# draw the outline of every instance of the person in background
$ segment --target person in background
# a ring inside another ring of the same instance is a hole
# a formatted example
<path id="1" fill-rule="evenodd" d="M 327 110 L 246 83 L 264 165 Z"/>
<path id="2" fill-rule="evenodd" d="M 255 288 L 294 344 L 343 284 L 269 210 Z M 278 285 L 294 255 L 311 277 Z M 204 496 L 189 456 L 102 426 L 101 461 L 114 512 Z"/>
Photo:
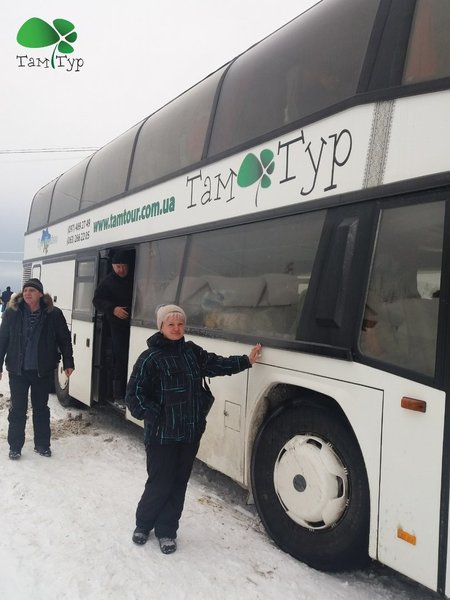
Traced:
<path id="1" fill-rule="evenodd" d="M 157 310 L 157 326 L 159 330 L 147 340 L 148 349 L 139 356 L 135 364 L 127 386 L 126 403 L 132 415 L 144 421 L 145 441 L 148 478 L 136 511 L 136 526 L 131 539 L 137 544 L 145 544 L 153 528 L 163 554 L 169 554 L 177 551 L 176 539 L 188 482 L 206 423 L 207 406 L 202 392 L 202 378 L 235 374 L 251 367 L 260 355 L 262 345 L 256 344 L 248 355 L 223 357 L 208 352 L 184 337 L 186 318 L 184 310 L 177 305 L 165 305 Z"/>
<path id="2" fill-rule="evenodd" d="M 4 312 L 9 301 L 13 293 L 11 290 L 10 286 L 7 286 L 6 290 L 3 291 L 1 295 L 1 311 Z"/>
<path id="3" fill-rule="evenodd" d="M 48 407 L 48 399 L 54 376 L 54 372 L 62 356 L 64 371 L 68 377 L 72 374 L 74 367 L 71 335 L 62 311 L 54 305 L 50 295 L 43 292 L 43 286 L 39 279 L 33 278 L 24 283 L 21 293 L 15 295 L 4 313 L 0 328 L 0 380 L 2 375 L 4 361 L 8 371 L 11 396 L 11 404 L 8 417 L 9 425 L 8 432 L 9 458 L 13 460 L 20 459 L 25 439 L 25 430 L 28 406 L 28 393 L 31 389 L 32 414 L 34 433 L 34 448 L 37 453 L 45 457 L 51 457 L 50 440 L 50 411 Z"/>
<path id="4" fill-rule="evenodd" d="M 99 311 L 104 313 L 110 326 L 114 364 L 113 387 L 113 397 L 116 402 L 123 404 L 127 379 L 127 369 L 130 327 L 130 313 L 131 309 L 133 281 L 130 274 L 129 255 L 124 251 L 117 251 L 112 258 L 112 271 L 99 285 L 95 291 L 93 299 L 93 305 Z"/>

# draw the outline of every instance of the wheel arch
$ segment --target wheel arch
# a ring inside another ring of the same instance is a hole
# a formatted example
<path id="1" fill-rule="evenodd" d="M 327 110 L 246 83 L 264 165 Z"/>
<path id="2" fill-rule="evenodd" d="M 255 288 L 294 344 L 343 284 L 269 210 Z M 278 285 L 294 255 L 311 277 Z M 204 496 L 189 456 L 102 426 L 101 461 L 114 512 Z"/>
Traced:
<path id="1" fill-rule="evenodd" d="M 357 442 L 357 437 L 349 420 L 344 410 L 336 399 L 322 392 L 306 387 L 283 383 L 279 383 L 272 386 L 260 401 L 256 410 L 252 416 L 252 420 L 250 425 L 248 439 L 248 455 L 250 459 L 248 463 L 247 481 L 250 483 L 251 464 L 256 438 L 266 422 L 280 411 L 293 404 L 320 408 L 335 413 L 336 417 L 342 420 L 352 433 Z"/>

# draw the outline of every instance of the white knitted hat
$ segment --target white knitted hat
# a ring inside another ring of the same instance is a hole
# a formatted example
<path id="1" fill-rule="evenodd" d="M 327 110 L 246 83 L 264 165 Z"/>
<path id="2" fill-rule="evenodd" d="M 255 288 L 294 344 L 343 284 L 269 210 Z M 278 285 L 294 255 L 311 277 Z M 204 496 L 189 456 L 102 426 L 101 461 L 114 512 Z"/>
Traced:
<path id="1" fill-rule="evenodd" d="M 185 324 L 186 322 L 186 315 L 183 309 L 179 306 L 172 304 L 168 304 L 170 305 L 165 305 L 161 306 L 157 309 L 156 313 L 157 325 L 159 331 L 164 321 L 167 317 L 172 315 L 177 314 L 181 317 Z"/>

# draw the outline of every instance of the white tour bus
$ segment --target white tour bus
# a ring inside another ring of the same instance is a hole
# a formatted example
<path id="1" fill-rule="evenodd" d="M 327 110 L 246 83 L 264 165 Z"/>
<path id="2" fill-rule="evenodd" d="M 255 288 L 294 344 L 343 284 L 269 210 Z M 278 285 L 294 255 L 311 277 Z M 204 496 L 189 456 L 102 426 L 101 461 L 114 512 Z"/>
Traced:
<path id="1" fill-rule="evenodd" d="M 110 255 L 119 248 L 130 251 L 134 283 L 128 371 L 156 328 L 155 307 L 163 303 L 179 303 L 188 314 L 187 338 L 220 355 L 243 354 L 255 341 L 264 344 L 262 359 L 250 371 L 210 382 L 216 397 L 198 458 L 249 489 L 268 533 L 282 549 L 315 568 L 333 571 L 358 567 L 370 556 L 438 592 L 450 595 L 449 510 L 450 462 L 450 310 L 450 2 L 446 0 L 323 0 L 38 191 L 33 200 L 25 240 L 24 278 L 39 277 L 65 315 L 72 331 L 76 368 L 69 385 L 60 371 L 55 378 L 58 396 L 64 404 L 73 398 L 87 405 L 108 400 L 111 394 L 111 339 L 102 315 L 95 312 L 91 302 L 96 284 L 111 270 Z"/>

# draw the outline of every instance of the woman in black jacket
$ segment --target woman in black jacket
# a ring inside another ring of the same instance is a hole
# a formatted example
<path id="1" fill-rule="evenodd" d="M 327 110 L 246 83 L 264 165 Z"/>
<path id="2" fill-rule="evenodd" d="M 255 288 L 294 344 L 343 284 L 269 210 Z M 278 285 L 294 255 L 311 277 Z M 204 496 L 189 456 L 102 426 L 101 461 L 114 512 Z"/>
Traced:
<path id="1" fill-rule="evenodd" d="M 21 458 L 21 451 L 25 441 L 25 429 L 28 406 L 28 393 L 31 387 L 31 400 L 33 412 L 34 443 L 36 452 L 43 456 L 50 457 L 50 411 L 48 407 L 48 398 L 53 380 L 54 372 L 62 356 L 65 373 L 69 377 L 74 369 L 71 335 L 62 311 L 54 306 L 50 294 L 44 294 L 42 284 L 38 279 L 32 278 L 25 283 L 21 292 L 12 297 L 2 319 L 0 329 L 0 378 L 1 380 L 4 361 L 8 371 L 11 396 L 11 405 L 8 417 L 9 422 L 8 441 L 10 447 L 9 458 L 15 460 Z"/>
<path id="2" fill-rule="evenodd" d="M 166 305 L 157 310 L 157 324 L 159 331 L 147 340 L 148 349 L 140 355 L 133 369 L 127 388 L 126 403 L 133 417 L 144 420 L 148 479 L 136 512 L 136 526 L 132 539 L 136 544 L 145 544 L 152 529 L 159 540 L 161 551 L 168 555 L 176 550 L 176 537 L 184 502 L 187 485 L 205 426 L 208 407 L 203 393 L 202 378 L 235 374 L 251 367 L 260 355 L 261 346 L 257 343 L 248 355 L 224 357 L 209 353 L 192 342 L 186 342 L 184 338 L 186 316 L 182 308 L 175 305 Z"/>

